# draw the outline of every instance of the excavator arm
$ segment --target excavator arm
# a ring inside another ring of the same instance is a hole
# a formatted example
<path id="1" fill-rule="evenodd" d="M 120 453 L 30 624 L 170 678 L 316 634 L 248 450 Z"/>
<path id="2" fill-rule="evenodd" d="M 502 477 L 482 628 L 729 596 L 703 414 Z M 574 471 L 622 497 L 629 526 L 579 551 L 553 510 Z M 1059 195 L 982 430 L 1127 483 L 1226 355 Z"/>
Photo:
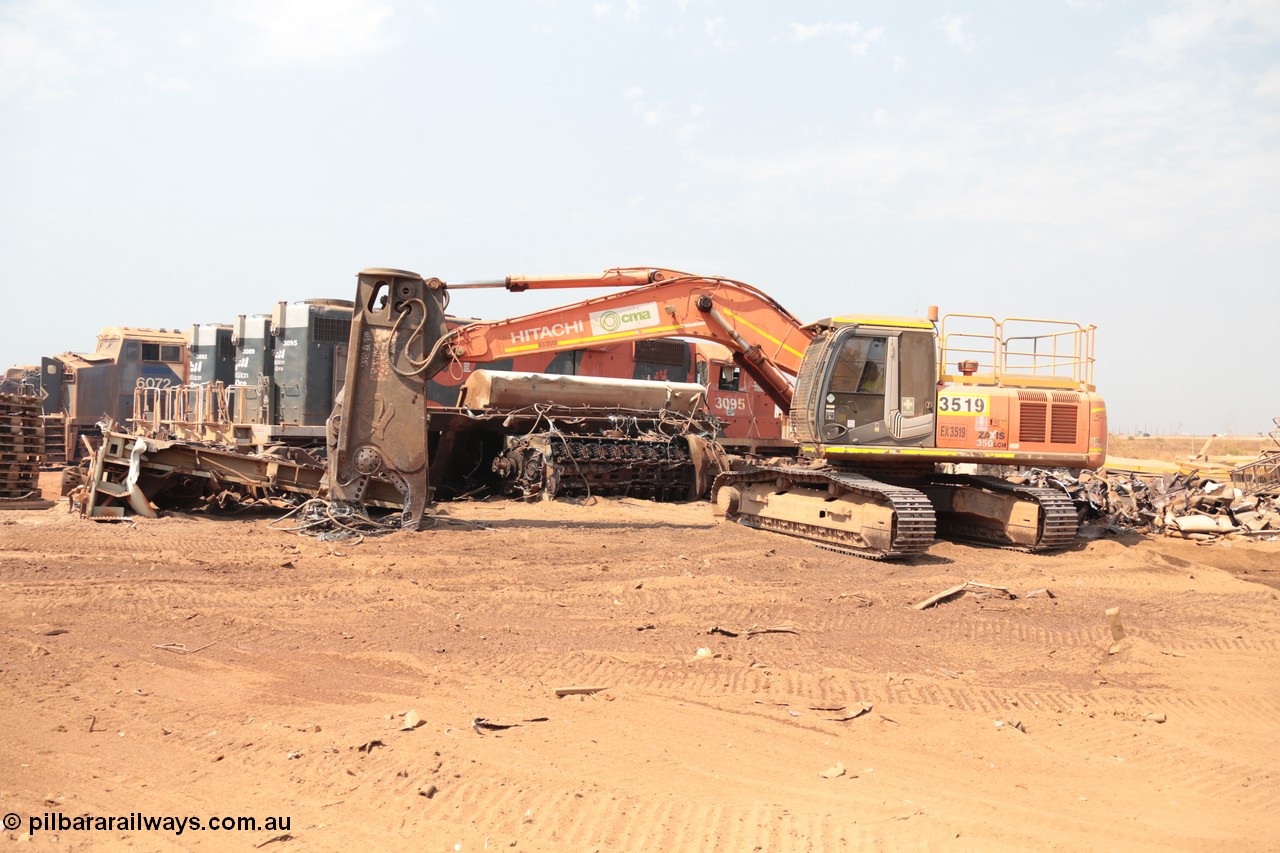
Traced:
<path id="1" fill-rule="evenodd" d="M 437 344 L 430 359 L 430 376 L 452 361 L 489 361 L 540 351 L 562 351 L 621 341 L 677 337 L 689 337 L 716 341 L 730 348 L 736 360 L 784 411 L 790 408 L 793 381 L 811 336 L 793 315 L 767 295 L 752 286 L 732 280 L 654 269 L 614 269 L 597 276 L 565 277 L 513 277 L 492 282 L 445 286 L 450 289 L 479 286 L 504 287 L 515 292 L 528 289 L 621 286 L 629 289 L 561 307 L 499 321 L 475 323 L 455 329 Z"/>

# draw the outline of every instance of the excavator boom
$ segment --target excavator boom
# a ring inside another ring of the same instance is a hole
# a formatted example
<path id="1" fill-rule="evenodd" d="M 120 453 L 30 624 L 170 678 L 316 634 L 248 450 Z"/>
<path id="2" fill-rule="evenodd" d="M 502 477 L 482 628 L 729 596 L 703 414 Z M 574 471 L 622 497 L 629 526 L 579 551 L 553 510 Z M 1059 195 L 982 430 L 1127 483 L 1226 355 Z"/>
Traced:
<path id="1" fill-rule="evenodd" d="M 730 348 L 736 360 L 784 411 L 791 406 L 792 383 L 812 336 L 793 315 L 765 293 L 743 282 L 662 270 L 611 270 L 598 277 L 514 277 L 504 280 L 521 286 L 504 285 L 515 290 L 536 287 L 624 286 L 629 281 L 645 281 L 641 286 L 557 308 L 499 321 L 474 323 L 454 330 L 436 345 L 428 370 L 434 374 L 450 361 L 490 361 L 542 350 L 555 351 L 583 348 L 625 340 L 688 337 L 716 341 Z"/>

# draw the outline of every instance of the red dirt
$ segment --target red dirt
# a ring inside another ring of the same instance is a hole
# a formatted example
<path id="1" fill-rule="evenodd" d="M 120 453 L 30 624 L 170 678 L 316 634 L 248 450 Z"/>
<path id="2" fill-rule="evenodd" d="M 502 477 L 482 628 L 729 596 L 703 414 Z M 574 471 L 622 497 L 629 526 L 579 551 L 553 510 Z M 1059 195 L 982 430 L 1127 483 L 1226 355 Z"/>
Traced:
<path id="1" fill-rule="evenodd" d="M 173 516 L 147 523 L 93 524 L 58 509 L 0 513 L 0 665 L 4 811 L 20 816 L 22 836 L 32 815 L 289 816 L 289 834 L 266 850 L 709 850 L 982 849 L 1269 850 L 1280 840 L 1280 668 L 1280 543 L 1228 543 L 1205 547 L 1174 540 L 1101 540 L 1052 557 L 940 543 L 923 560 L 884 564 L 829 553 L 799 541 L 712 521 L 707 504 L 663 505 L 624 499 L 545 504 L 501 502 L 444 506 L 434 530 L 351 543 L 323 543 L 268 529 L 265 520 Z M 282 831 L 156 831 L 48 831 L 35 834 L 32 849 L 251 849 Z M 922 612 L 910 605 L 966 579 L 1009 587 L 1019 599 L 965 597 Z M 1104 610 L 1118 606 L 1128 637 L 1112 648 Z M 796 633 L 708 634 L 712 626 L 742 632 L 752 627 L 793 627 Z M 604 692 L 556 699 L 556 687 L 606 687 Z M 495 732 L 472 728 L 474 718 L 519 725 Z M 398 730 L 408 709 L 424 720 L 414 731 Z M 1057 597 L 1023 597 L 1045 587 Z M 840 762 L 843 776 L 819 775 Z M 158 647 L 184 643 L 189 655 Z"/>

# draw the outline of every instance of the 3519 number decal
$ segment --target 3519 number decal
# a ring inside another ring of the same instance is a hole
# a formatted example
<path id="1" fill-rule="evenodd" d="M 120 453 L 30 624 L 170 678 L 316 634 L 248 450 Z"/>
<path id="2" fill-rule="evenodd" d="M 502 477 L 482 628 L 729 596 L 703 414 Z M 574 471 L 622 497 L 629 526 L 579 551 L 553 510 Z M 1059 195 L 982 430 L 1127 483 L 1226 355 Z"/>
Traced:
<path id="1" fill-rule="evenodd" d="M 953 394 L 938 394 L 938 412 L 942 414 L 961 415 L 986 415 L 989 411 L 989 398 L 985 395 Z"/>

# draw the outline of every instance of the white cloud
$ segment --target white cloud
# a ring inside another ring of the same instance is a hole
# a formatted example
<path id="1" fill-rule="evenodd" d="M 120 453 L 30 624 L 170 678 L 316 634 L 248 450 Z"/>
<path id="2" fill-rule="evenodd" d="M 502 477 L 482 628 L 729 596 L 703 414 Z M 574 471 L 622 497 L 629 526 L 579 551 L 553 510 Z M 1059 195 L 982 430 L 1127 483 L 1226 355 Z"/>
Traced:
<path id="1" fill-rule="evenodd" d="M 1175 65 L 1187 51 L 1224 34 L 1245 42 L 1259 43 L 1273 41 L 1280 36 L 1280 3 L 1269 0 L 1181 0 L 1173 11 L 1147 19 L 1144 33 L 1129 38 L 1119 51 L 1120 55 L 1159 66 Z"/>
<path id="2" fill-rule="evenodd" d="M 1220 11 L 1210 7 L 1188 7 L 1169 14 L 1148 19 L 1146 37 L 1130 39 L 1120 50 L 1120 55 L 1159 65 L 1168 64 L 1180 58 L 1183 52 L 1193 45 L 1205 40 L 1220 26 Z"/>
<path id="3" fill-rule="evenodd" d="M 975 44 L 966 31 L 966 22 L 963 17 L 956 15 L 944 15 L 935 20 L 935 26 L 942 30 L 950 43 L 964 50 L 972 50 Z"/>
<path id="4" fill-rule="evenodd" d="M 978 111 L 943 106 L 893 113 L 878 109 L 863 115 L 858 127 L 842 136 L 755 155 L 695 152 L 697 165 L 741 190 L 726 206 L 743 213 L 795 207 L 798 198 L 819 209 L 827 196 L 852 217 L 872 221 L 941 221 L 1008 228 L 1044 227 L 1063 238 L 1144 245 L 1149 241 L 1197 239 L 1206 245 L 1271 242 L 1280 230 L 1280 212 L 1273 203 L 1280 191 L 1274 144 L 1280 137 L 1280 112 L 1260 110 L 1246 93 L 1231 86 L 1191 79 L 1178 82 L 1114 81 L 1061 102 L 1006 105 Z"/>
<path id="5" fill-rule="evenodd" d="M 252 64 L 272 65 L 285 64 L 328 65 L 376 53 L 392 47 L 397 41 L 386 26 L 393 13 L 393 7 L 385 0 L 253 0 L 221 0 L 219 10 L 247 33 L 245 60 Z"/>
<path id="6" fill-rule="evenodd" d="M 838 23 L 826 22 L 815 24 L 805 24 L 792 22 L 790 26 L 794 40 L 799 41 L 804 41 L 820 36 L 832 34 L 844 34 L 855 36 L 862 30 L 858 23 Z"/>
<path id="7" fill-rule="evenodd" d="M 638 0 L 622 0 L 621 13 L 624 20 L 628 21 L 635 20 L 648 11 L 649 7 L 645 6 Z M 592 7 L 592 14 L 597 18 L 604 18 L 614 13 L 618 8 L 614 3 L 606 2 L 595 2 Z"/>
<path id="8" fill-rule="evenodd" d="M 77 81 L 126 64 L 130 56 L 129 48 L 100 13 L 75 0 L 28 0 L 9 5 L 0 11 L 0 97 L 16 95 L 39 99 L 69 95 L 74 92 Z"/>
<path id="9" fill-rule="evenodd" d="M 892 59 L 891 66 L 892 71 L 898 72 L 907 66 L 907 62 L 905 58 L 899 55 L 895 55 Z"/>
<path id="10" fill-rule="evenodd" d="M 857 56 L 865 55 L 870 45 L 882 38 L 884 31 L 883 27 L 866 28 L 856 22 L 822 22 L 814 24 L 794 23 L 789 24 L 792 39 L 797 42 L 803 42 L 811 39 L 829 36 L 840 36 L 847 39 L 851 51 Z"/>
<path id="11" fill-rule="evenodd" d="M 704 20 L 704 26 L 707 36 L 711 39 L 713 46 L 719 49 L 724 49 L 730 45 L 725 39 L 721 33 L 723 27 L 726 22 L 725 16 L 716 16 L 718 17 Z"/>
<path id="12" fill-rule="evenodd" d="M 1256 96 L 1262 98 L 1272 98 L 1280 96 L 1280 67 L 1276 67 L 1260 75 L 1258 80 L 1252 89 L 1252 93 Z"/>
<path id="13" fill-rule="evenodd" d="M 655 129 L 661 136 L 673 138 L 682 146 L 686 146 L 699 134 L 708 128 L 709 123 L 703 118 L 708 109 L 702 102 L 693 102 L 683 108 L 670 108 L 667 103 L 652 103 L 646 100 L 643 87 L 636 85 L 625 91 L 624 98 L 632 112 L 645 127 Z"/>
<path id="14" fill-rule="evenodd" d="M 177 93 L 191 90 L 193 86 L 191 82 L 183 78 L 165 74 L 149 73 L 144 76 L 145 83 L 154 91 L 172 93 Z"/>

